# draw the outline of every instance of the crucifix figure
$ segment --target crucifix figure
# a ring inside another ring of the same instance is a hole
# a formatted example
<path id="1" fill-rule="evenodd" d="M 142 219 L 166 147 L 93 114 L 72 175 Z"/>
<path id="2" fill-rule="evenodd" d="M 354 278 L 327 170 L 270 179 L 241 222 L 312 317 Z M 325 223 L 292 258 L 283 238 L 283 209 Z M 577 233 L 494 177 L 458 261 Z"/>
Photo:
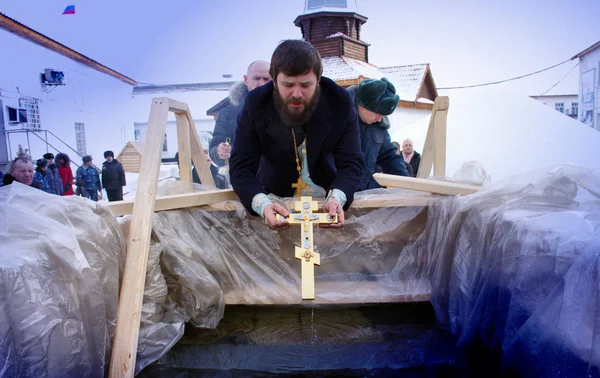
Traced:
<path id="1" fill-rule="evenodd" d="M 295 202 L 295 211 L 300 213 L 291 213 L 288 220 L 289 224 L 296 224 L 301 225 L 301 247 L 295 247 L 295 257 L 301 260 L 302 299 L 315 299 L 314 265 L 320 265 L 320 254 L 314 252 L 313 237 L 313 225 L 337 223 L 337 215 L 332 217 L 327 213 L 312 213 L 318 209 L 318 203 L 312 200 L 312 197 L 301 197 L 300 200 Z M 279 215 L 277 219 L 281 219 Z"/>

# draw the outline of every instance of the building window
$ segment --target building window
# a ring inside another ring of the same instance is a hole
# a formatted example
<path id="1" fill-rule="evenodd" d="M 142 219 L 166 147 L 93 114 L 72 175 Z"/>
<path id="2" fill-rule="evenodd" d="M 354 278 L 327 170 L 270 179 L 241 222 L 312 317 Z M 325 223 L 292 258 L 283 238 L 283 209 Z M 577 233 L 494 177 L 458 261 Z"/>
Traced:
<path id="1" fill-rule="evenodd" d="M 571 114 L 573 114 L 577 115 L 578 113 L 578 104 L 577 102 L 573 102 L 571 105 Z"/>
<path id="2" fill-rule="evenodd" d="M 78 154 L 83 156 L 87 154 L 86 149 L 85 128 L 85 127 L 84 123 L 75 123 L 76 143 L 76 147 Z"/>
<path id="3" fill-rule="evenodd" d="M 41 129 L 40 117 L 39 108 L 39 100 L 31 97 L 24 98 L 19 98 L 19 107 L 26 109 L 27 117 L 27 123 L 23 126 L 27 129 L 36 131 Z"/>
<path id="4" fill-rule="evenodd" d="M 164 139 L 163 148 L 163 152 L 168 152 L 167 139 L 167 135 L 165 132 Z"/>
<path id="5" fill-rule="evenodd" d="M 555 110 L 560 111 L 558 112 L 564 113 L 564 103 L 560 102 L 561 103 L 555 103 Z"/>
<path id="6" fill-rule="evenodd" d="M 141 131 L 137 129 L 135 129 L 134 132 L 134 140 L 140 140 Z"/>

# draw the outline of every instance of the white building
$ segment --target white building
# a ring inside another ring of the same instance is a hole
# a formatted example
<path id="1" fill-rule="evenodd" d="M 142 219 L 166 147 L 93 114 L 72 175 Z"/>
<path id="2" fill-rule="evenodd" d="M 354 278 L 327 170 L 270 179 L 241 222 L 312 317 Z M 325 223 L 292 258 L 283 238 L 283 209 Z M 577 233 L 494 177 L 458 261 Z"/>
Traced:
<path id="1" fill-rule="evenodd" d="M 47 152 L 66 152 L 77 165 L 81 163 L 80 155 L 91 154 L 97 166 L 104 160 L 102 154 L 106 150 L 120 151 L 126 141 L 133 140 L 133 120 L 146 109 L 137 110 L 129 106 L 132 88 L 136 81 L 0 13 L 0 44 L 2 51 L 0 58 L 0 162 L 0 170 L 4 171 L 8 162 L 16 156 L 19 145 L 28 150 L 32 159 L 37 159 Z"/>
<path id="2" fill-rule="evenodd" d="M 576 94 L 569 94 L 567 95 L 553 95 L 531 96 L 530 97 L 550 107 L 575 119 L 579 119 L 579 96 Z"/>
<path id="3" fill-rule="evenodd" d="M 579 102 L 580 106 L 579 117 L 580 121 L 600 131 L 600 41 L 574 56 L 572 59 L 579 59 L 579 70 L 580 74 L 579 85 Z"/>

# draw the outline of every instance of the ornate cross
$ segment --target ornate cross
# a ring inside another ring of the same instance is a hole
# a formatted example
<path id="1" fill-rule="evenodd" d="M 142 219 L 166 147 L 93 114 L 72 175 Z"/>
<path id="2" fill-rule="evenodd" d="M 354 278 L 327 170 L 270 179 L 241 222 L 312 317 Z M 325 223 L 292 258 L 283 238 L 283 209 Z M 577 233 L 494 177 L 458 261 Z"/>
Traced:
<path id="1" fill-rule="evenodd" d="M 310 186 L 302 180 L 302 176 L 301 175 L 298 179 L 297 183 L 292 184 L 292 188 L 296 189 L 296 197 L 301 198 L 304 188 Z"/>
<path id="2" fill-rule="evenodd" d="M 289 224 L 297 224 L 301 225 L 301 247 L 295 247 L 295 257 L 301 260 L 302 295 L 302 299 L 315 299 L 314 265 L 320 265 L 320 254 L 315 252 L 313 247 L 313 225 L 318 224 L 326 224 L 337 223 L 337 215 L 332 217 L 327 213 L 312 213 L 318 209 L 318 203 L 312 200 L 312 197 L 301 197 L 300 200 L 295 202 L 295 211 L 300 212 L 291 214 L 288 220 Z"/>

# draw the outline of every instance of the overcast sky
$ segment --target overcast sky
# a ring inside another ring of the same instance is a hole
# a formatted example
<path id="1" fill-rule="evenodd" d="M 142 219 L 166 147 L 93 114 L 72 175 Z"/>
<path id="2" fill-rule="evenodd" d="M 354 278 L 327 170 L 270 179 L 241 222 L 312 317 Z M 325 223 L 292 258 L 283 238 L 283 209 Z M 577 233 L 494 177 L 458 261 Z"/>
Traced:
<path id="1" fill-rule="evenodd" d="M 257 59 L 269 60 L 273 50 L 281 39 L 302 37 L 299 29 L 292 22 L 303 10 L 305 0 L 172 0 L 168 1 L 112 0 L 1 0 L 0 11 L 66 45 L 140 82 L 158 84 L 220 80 L 223 73 L 231 73 L 236 78 L 241 77 L 250 61 Z M 568 1 L 528 0 L 481 1 L 473 0 L 357 0 L 359 13 L 369 18 L 362 31 L 362 39 L 371 44 L 369 51 L 370 63 L 381 66 L 430 62 L 437 87 L 468 85 L 509 78 L 544 68 L 563 61 L 600 40 L 600 0 L 572 0 Z M 562 78 L 575 65 L 575 60 L 545 73 L 506 84 L 502 84 L 501 88 L 527 95 L 541 94 Z M 578 93 L 578 69 L 574 69 L 550 94 Z M 64 8 L 72 3 L 76 8 L 76 15 L 61 15 Z"/>

